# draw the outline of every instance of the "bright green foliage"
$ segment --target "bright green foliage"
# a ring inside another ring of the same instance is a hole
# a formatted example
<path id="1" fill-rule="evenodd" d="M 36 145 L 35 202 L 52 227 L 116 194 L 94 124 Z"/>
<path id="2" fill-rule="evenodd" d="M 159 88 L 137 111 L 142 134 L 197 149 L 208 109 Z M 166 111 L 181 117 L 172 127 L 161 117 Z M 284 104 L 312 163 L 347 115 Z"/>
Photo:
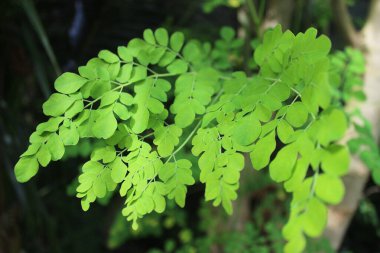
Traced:
<path id="1" fill-rule="evenodd" d="M 238 189 L 240 173 L 244 166 L 244 158 L 242 154 L 237 153 L 233 150 L 229 150 L 223 153 L 222 150 L 223 145 L 221 140 L 219 140 L 219 134 L 220 134 L 216 128 L 211 128 L 209 129 L 200 129 L 193 140 L 193 149 L 192 151 L 194 155 L 198 156 L 202 154 L 199 159 L 199 168 L 201 169 L 200 180 L 201 182 L 206 184 L 205 199 L 208 200 L 214 200 L 213 203 L 217 207 L 221 202 L 227 213 L 232 214 L 232 206 L 231 201 L 237 198 L 236 190 Z"/>
<path id="2" fill-rule="evenodd" d="M 125 178 L 121 186 L 120 191 L 121 196 L 127 196 L 126 202 L 126 206 L 123 210 L 123 215 L 127 217 L 127 220 L 133 220 L 133 226 L 136 230 L 137 226 L 136 220 L 144 215 L 153 211 L 153 210 L 159 213 L 164 212 L 166 203 L 164 197 L 167 193 L 167 186 L 161 182 L 154 180 L 163 164 L 155 151 L 151 151 L 151 148 L 149 144 L 142 142 L 141 145 L 132 150 L 131 151 L 132 156 L 123 158 L 123 161 L 127 163 L 128 170 L 128 174 Z"/>
<path id="3" fill-rule="evenodd" d="M 132 129 L 135 133 L 140 133 L 147 129 L 149 121 L 150 113 L 157 114 L 161 114 L 164 110 L 164 104 L 161 102 L 166 102 L 167 98 L 166 93 L 170 88 L 170 83 L 164 80 L 160 79 L 146 79 L 140 84 L 135 86 L 135 91 L 136 95 L 134 98 L 134 103 L 136 110 L 133 114 L 131 119 Z"/>
<path id="4" fill-rule="evenodd" d="M 174 102 L 170 108 L 171 112 L 176 115 L 175 120 L 176 125 L 182 128 L 186 127 L 192 124 L 195 118 L 196 114 L 201 115 L 205 113 L 205 106 L 209 104 L 212 96 L 215 92 L 217 86 L 217 82 L 219 75 L 215 70 L 209 69 L 201 70 L 197 73 L 188 73 L 180 75 L 177 79 L 175 85 L 175 98 Z"/>
<path id="5" fill-rule="evenodd" d="M 88 80 L 85 78 L 73 73 L 65 73 L 58 77 L 54 84 L 55 89 L 59 92 L 65 94 L 71 94 L 79 90 Z"/>
<path id="6" fill-rule="evenodd" d="M 97 199 L 95 198 L 102 198 L 106 196 L 107 191 L 112 191 L 116 188 L 116 183 L 112 180 L 111 176 L 111 172 L 109 168 L 100 163 L 96 161 L 89 161 L 83 165 L 82 169 L 82 173 L 79 177 L 79 185 L 77 189 L 77 197 L 82 199 L 81 202 L 83 210 L 86 211 L 89 209 L 89 205 Z"/>
<path id="7" fill-rule="evenodd" d="M 286 120 L 294 127 L 300 127 L 304 124 L 305 124 L 308 118 L 308 113 L 307 109 L 303 103 L 299 102 L 295 102 L 290 106 L 289 107 L 286 114 Z"/>
<path id="8" fill-rule="evenodd" d="M 193 176 L 192 178 L 192 173 L 191 168 L 192 164 L 188 160 L 182 159 L 177 161 L 166 163 L 159 171 L 158 177 L 167 185 L 168 193 L 168 198 L 173 199 L 174 197 L 176 203 L 181 207 L 184 207 L 187 190 L 186 185 L 193 185 L 195 182 Z"/>
<path id="9" fill-rule="evenodd" d="M 32 156 L 21 157 L 20 159 L 15 166 L 15 173 L 16 177 L 19 182 L 26 182 L 36 174 L 37 174 L 38 170 L 39 167 L 38 162 L 36 157 L 31 155 Z M 40 162 L 42 166 L 42 164 L 46 164 L 46 162 Z"/>
<path id="10" fill-rule="evenodd" d="M 216 186 L 224 181 L 212 174 L 218 167 L 218 161 L 223 154 L 235 153 L 236 151 L 249 152 L 253 166 L 261 169 L 269 164 L 270 175 L 275 182 L 285 182 L 286 189 L 294 194 L 291 213 L 291 218 L 284 231 L 284 236 L 290 241 L 284 251 L 289 252 L 301 252 L 305 246 L 304 234 L 315 238 L 322 233 L 327 217 L 326 204 L 341 202 L 344 191 L 338 177 L 344 174 L 348 168 L 349 157 L 346 149 L 333 143 L 342 137 L 347 127 L 346 118 L 342 111 L 331 106 L 331 96 L 329 82 L 329 70 L 327 54 L 330 48 L 330 41 L 324 36 L 316 37 L 316 30 L 310 29 L 304 34 L 293 35 L 290 31 L 283 33 L 279 27 L 265 34 L 263 44 L 256 49 L 254 57 L 260 68 L 259 74 L 251 79 L 239 72 L 232 74 L 232 78 L 223 83 L 224 92 L 217 103 L 209 108 L 201 126 L 209 128 L 200 129 L 193 140 L 193 154 L 200 155 L 199 164 L 201 171 L 200 181 L 206 183 L 206 199 L 216 199 L 217 193 Z M 315 191 L 321 164 L 325 174 L 321 175 L 321 184 L 325 185 L 328 178 L 332 183 L 331 190 L 340 194 L 330 196 L 318 188 L 318 195 Z M 276 146 L 275 133 L 284 145 L 271 162 L 270 158 Z M 314 169 L 313 178 L 305 178 L 309 165 Z M 230 193 L 233 200 L 233 188 Z M 286 228 L 291 227 L 291 232 Z M 229 211 L 228 206 L 224 208 Z"/>
<path id="11" fill-rule="evenodd" d="M 55 93 L 50 96 L 50 97 L 43 105 L 43 111 L 45 115 L 52 116 L 59 116 L 66 112 L 69 107 L 74 103 L 75 99 L 66 95 L 59 93 Z"/>
<path id="12" fill-rule="evenodd" d="M 270 157 L 276 147 L 275 133 L 273 130 L 271 133 L 257 141 L 257 142 L 253 150 L 250 154 L 250 159 L 251 157 L 252 164 L 255 169 L 260 170 L 264 168 L 268 165 L 270 161 Z"/>
<path id="13" fill-rule="evenodd" d="M 317 178 L 317 182 L 315 190 L 317 196 L 322 200 L 328 203 L 333 204 L 338 204 L 341 200 L 343 198 L 345 189 L 342 180 L 338 177 L 333 175 L 327 174 L 323 174 Z"/>
<path id="14" fill-rule="evenodd" d="M 39 166 L 47 166 L 49 162 L 61 159 L 65 151 L 65 146 L 77 145 L 80 139 L 89 138 L 97 139 L 101 145 L 93 150 L 90 161 L 84 164 L 78 180 L 77 197 L 81 198 L 82 208 L 86 211 L 96 199 L 101 199 L 117 190 L 126 201 L 122 213 L 136 230 L 138 226 L 137 220 L 152 212 L 162 213 L 166 207 L 166 199 L 173 199 L 182 208 L 185 204 L 187 186 L 195 184 L 192 174 L 192 163 L 187 159 L 177 159 L 178 152 L 188 144 L 192 143 L 192 154 L 196 156 L 200 171 L 200 182 L 205 184 L 205 199 L 212 202 L 214 206 L 222 205 L 229 215 L 233 212 L 232 201 L 236 199 L 239 186 L 240 172 L 251 163 L 257 171 L 269 166 L 270 178 L 276 182 L 283 182 L 286 190 L 293 195 L 290 218 L 282 233 L 288 241 L 285 252 L 297 253 L 304 249 L 306 241 L 305 236 L 316 237 L 321 234 L 325 226 L 327 215 L 327 204 L 336 204 L 343 198 L 344 190 L 340 177 L 347 172 L 349 161 L 349 156 L 346 148 L 334 143 L 344 136 L 347 126 L 345 114 L 332 103 L 328 53 L 331 45 L 329 39 L 323 35 L 318 37 L 315 28 L 296 35 L 288 31 L 284 32 L 278 27 L 265 33 L 262 44 L 257 47 L 253 57 L 260 71 L 251 77 L 242 72 L 227 72 L 237 65 L 227 61 L 223 50 L 238 52 L 242 42 L 236 38 L 233 30 L 226 28 L 221 29 L 222 40 L 217 42 L 213 50 L 208 42 L 204 44 L 194 40 L 185 43 L 183 34 L 178 32 L 171 35 L 164 29 L 144 30 L 143 39 L 133 39 L 125 46 L 118 48 L 117 54 L 104 50 L 79 69 L 79 74 L 65 73 L 57 79 L 55 86 L 58 93 L 54 93 L 43 106 L 44 113 L 51 118 L 37 127 L 36 132 L 31 135 L 29 148 L 21 157 L 15 168 L 16 177 L 21 182 L 27 181 L 37 173 Z M 251 158 L 247 165 L 245 155 Z"/>
<path id="15" fill-rule="evenodd" d="M 271 162 L 269 167 L 270 175 L 273 180 L 277 182 L 281 182 L 285 181 L 291 177 L 293 170 L 294 167 L 297 159 L 298 153 L 297 147 L 293 144 L 289 144 L 280 150 L 273 161 Z"/>
<path id="16" fill-rule="evenodd" d="M 170 125 L 168 126 L 162 126 L 156 129 L 155 134 L 154 132 L 155 137 L 154 144 L 157 145 L 157 149 L 159 154 L 163 157 L 167 157 L 171 155 L 174 151 L 174 147 L 179 143 L 179 137 L 180 137 L 182 133 L 182 129 L 175 125 Z"/>

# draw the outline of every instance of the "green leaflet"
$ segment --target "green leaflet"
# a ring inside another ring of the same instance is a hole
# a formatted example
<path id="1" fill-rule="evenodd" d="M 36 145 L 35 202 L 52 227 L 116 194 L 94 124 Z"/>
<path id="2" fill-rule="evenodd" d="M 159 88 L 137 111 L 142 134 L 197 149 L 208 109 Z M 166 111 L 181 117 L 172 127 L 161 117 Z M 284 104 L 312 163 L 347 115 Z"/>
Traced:
<path id="1" fill-rule="evenodd" d="M 321 165 L 323 170 L 327 173 L 328 173 L 340 176 L 345 174 L 348 170 L 349 162 L 350 158 L 348 149 L 346 147 L 338 145 L 332 145 L 327 148 L 325 153 L 322 159 Z"/>
<path id="2" fill-rule="evenodd" d="M 111 137 L 114 133 L 116 131 L 117 125 L 117 121 L 113 113 L 109 109 L 111 108 L 104 108 L 106 109 L 101 109 L 97 111 L 98 116 L 95 119 L 92 127 L 92 131 L 95 137 L 100 138 L 106 139 Z"/>
<path id="3" fill-rule="evenodd" d="M 344 185 L 341 179 L 338 177 L 332 175 L 326 174 L 324 174 L 318 177 L 315 192 L 316 190 L 316 196 L 320 198 L 322 200 L 330 204 L 337 204 L 341 202 L 344 196 L 345 190 Z"/>
<path id="4" fill-rule="evenodd" d="M 183 33 L 179 32 L 174 32 L 170 38 L 170 46 L 174 51 L 179 52 L 182 47 L 184 43 L 184 37 Z"/>
<path id="5" fill-rule="evenodd" d="M 281 149 L 276 156 L 272 162 L 270 163 L 269 168 L 270 175 L 273 180 L 277 182 L 281 182 L 286 180 L 290 178 L 291 176 L 297 159 L 298 151 L 294 145 L 290 144 Z"/>
<path id="6" fill-rule="evenodd" d="M 197 74 L 190 73 L 184 74 L 178 77 L 175 84 L 175 99 L 170 109 L 172 113 L 176 115 L 175 118 L 175 122 L 179 127 L 184 128 L 192 124 L 195 118 L 196 114 L 200 115 L 204 114 L 206 110 L 205 106 L 209 104 L 211 100 L 211 98 L 215 91 L 214 86 L 215 88 L 218 78 L 218 73 L 214 71 L 203 70 L 198 72 Z"/>
<path id="7" fill-rule="evenodd" d="M 43 111 L 45 115 L 50 116 L 59 116 L 66 112 L 69 107 L 74 103 L 75 99 L 66 95 L 58 93 L 53 93 L 49 98 L 43 105 Z"/>
<path id="8" fill-rule="evenodd" d="M 40 134 L 48 132 L 56 132 L 58 129 L 60 124 L 62 123 L 63 119 L 62 117 L 53 117 L 55 118 L 50 118 L 47 122 L 41 123 L 37 126 L 36 131 L 37 134 Z"/>
<path id="9" fill-rule="evenodd" d="M 154 144 L 157 145 L 157 149 L 159 154 L 163 157 L 167 157 L 171 155 L 174 151 L 174 147 L 179 143 L 179 138 L 182 134 L 182 129 L 175 125 L 170 125 L 168 126 L 163 126 L 156 129 L 154 133 L 155 137 Z"/>
<path id="10" fill-rule="evenodd" d="M 136 133 L 140 133 L 147 129 L 150 115 L 150 113 L 157 114 L 161 114 L 164 110 L 164 106 L 163 102 L 167 101 L 166 93 L 171 87 L 169 82 L 165 80 L 161 79 L 146 79 L 143 83 L 135 86 L 135 91 L 136 95 L 134 98 L 134 103 L 136 106 L 136 110 L 132 116 L 132 122 L 131 120 L 132 130 Z"/>
<path id="11" fill-rule="evenodd" d="M 102 164 L 98 162 L 94 161 L 89 161 L 83 165 L 82 170 L 82 174 L 78 177 L 79 185 L 77 188 L 77 197 L 81 199 L 82 208 L 85 212 L 89 209 L 89 205 L 97 199 L 95 198 L 101 198 L 105 197 L 106 193 L 115 189 L 116 183 L 112 180 L 111 175 L 110 169 Z"/>
<path id="12" fill-rule="evenodd" d="M 49 151 L 51 155 L 51 160 L 54 161 L 60 160 L 63 157 L 65 150 L 63 142 L 61 138 L 58 134 L 54 133 L 50 135 L 49 138 L 46 143 L 46 146 Z"/>
<path id="13" fill-rule="evenodd" d="M 208 173 L 210 173 L 214 167 L 217 155 L 220 153 L 221 148 L 221 144 L 218 138 L 219 134 L 216 128 L 211 128 L 209 129 L 199 129 L 196 136 L 193 138 L 192 143 L 193 147 L 192 148 L 192 152 L 195 156 L 199 156 L 202 152 L 203 153 L 198 160 L 198 164 L 201 170 L 200 181 L 204 183 L 206 180 Z"/>
<path id="14" fill-rule="evenodd" d="M 271 155 L 275 149 L 276 145 L 275 134 L 275 132 L 273 131 L 265 137 L 260 139 L 256 144 L 254 150 L 250 153 L 250 157 L 252 162 L 253 168 L 257 170 L 261 170 L 262 169 L 269 164 Z"/>
<path id="15" fill-rule="evenodd" d="M 306 176 L 306 175 L 309 165 L 308 161 L 305 159 L 298 159 L 294 168 L 294 171 L 291 177 L 284 183 L 284 187 L 286 191 L 290 192 L 294 192 L 303 182 Z"/>
<path id="16" fill-rule="evenodd" d="M 91 154 L 91 160 L 94 161 L 101 161 L 106 164 L 107 163 L 109 163 L 115 160 L 116 156 L 116 151 L 114 147 L 112 146 L 106 146 L 104 147 L 98 148 L 94 150 Z"/>
<path id="17" fill-rule="evenodd" d="M 317 38 L 317 30 L 314 28 L 309 28 L 304 34 L 300 34 L 295 38 L 293 51 L 293 57 L 300 57 L 301 55 L 306 59 L 308 63 L 316 62 L 322 59 L 329 53 L 331 47 L 331 43 L 329 39 L 324 35 L 322 35 Z"/>
<path id="18" fill-rule="evenodd" d="M 125 177 L 128 170 L 128 167 L 125 165 L 120 157 L 116 157 L 110 165 L 111 172 L 111 176 L 112 180 L 116 183 L 118 183 L 122 182 Z"/>
<path id="19" fill-rule="evenodd" d="M 347 120 L 345 114 L 341 110 L 337 109 L 331 109 L 333 110 L 326 111 L 326 113 L 322 115 L 320 122 L 321 122 L 321 125 L 318 138 L 319 137 L 321 144 L 327 146 L 330 142 L 338 140 L 342 138 L 347 128 Z"/>
<path id="20" fill-rule="evenodd" d="M 259 136 L 261 132 L 261 125 L 259 122 L 259 120 L 251 116 L 247 116 L 249 117 L 243 117 L 243 118 L 236 121 L 236 124 L 233 130 L 232 135 L 232 140 L 239 145 L 244 146 L 246 146 L 253 143 Z"/>
<path id="21" fill-rule="evenodd" d="M 321 235 L 325 226 L 327 222 L 327 207 L 317 199 L 313 198 L 310 202 L 306 211 L 302 216 L 303 227 L 305 234 L 312 237 L 316 237 Z"/>
<path id="22" fill-rule="evenodd" d="M 71 125 L 67 127 L 62 125 L 59 129 L 59 136 L 61 137 L 63 144 L 67 146 L 72 145 L 76 145 L 79 141 L 79 133 L 76 127 L 72 124 L 69 124 Z"/>
<path id="23" fill-rule="evenodd" d="M 179 59 L 175 59 L 167 68 L 168 72 L 174 74 L 182 74 L 187 72 L 188 68 L 188 63 L 183 60 Z"/>
<path id="24" fill-rule="evenodd" d="M 26 182 L 30 180 L 38 171 L 39 166 L 38 163 L 37 158 L 32 156 L 33 157 L 23 157 L 16 163 L 15 168 L 15 173 L 16 179 L 20 182 Z"/>
<path id="25" fill-rule="evenodd" d="M 292 126 L 297 127 L 301 127 L 307 120 L 308 116 L 308 112 L 306 107 L 300 102 L 297 102 L 289 106 L 287 113 L 286 114 L 286 119 Z"/>
<path id="26" fill-rule="evenodd" d="M 239 184 L 240 172 L 244 166 L 244 158 L 241 154 L 237 153 L 233 153 L 229 154 L 225 153 L 218 156 L 215 164 L 211 171 L 207 174 L 205 182 L 206 183 L 205 200 L 214 200 L 212 205 L 219 205 L 221 202 L 223 207 L 228 214 L 232 214 L 232 205 L 231 201 L 237 198 L 236 190 L 238 189 Z"/>
<path id="27" fill-rule="evenodd" d="M 45 167 L 50 163 L 52 156 L 47 147 L 44 145 L 45 146 L 41 146 L 41 147 L 36 155 L 37 155 L 37 159 L 40 165 L 44 167 Z"/>
<path id="28" fill-rule="evenodd" d="M 137 219 L 150 212 L 155 211 L 158 213 L 162 213 L 165 209 L 166 203 L 164 196 L 166 194 L 166 190 L 163 183 L 159 182 L 154 182 L 148 185 L 144 189 L 140 194 L 134 196 L 138 196 L 138 198 L 134 197 L 127 198 L 128 205 L 122 210 L 122 214 L 127 217 L 127 221 L 132 221 L 132 229 L 138 229 Z"/>
<path id="29" fill-rule="evenodd" d="M 293 239 L 286 244 L 284 248 L 284 252 L 302 252 L 306 246 L 306 240 L 304 235 L 300 234 L 296 234 L 291 237 Z"/>
<path id="30" fill-rule="evenodd" d="M 168 44 L 169 38 L 168 33 L 165 29 L 161 28 L 160 28 L 155 31 L 155 36 L 158 43 L 159 44 L 163 46 L 167 46 Z"/>
<path id="31" fill-rule="evenodd" d="M 294 35 L 290 32 L 282 33 L 281 26 L 277 26 L 273 30 L 266 32 L 263 39 L 263 43 L 256 49 L 254 56 L 256 63 L 261 66 L 267 61 L 271 61 L 272 54 L 275 54 L 275 50 L 278 48 L 284 51 L 290 47 L 291 43 L 294 39 Z M 272 60 L 274 62 L 269 64 L 273 65 L 277 64 L 276 60 Z M 282 63 L 277 63 L 280 64 Z"/>
<path id="32" fill-rule="evenodd" d="M 72 118 L 78 114 L 79 113 L 83 111 L 84 107 L 84 105 L 83 100 L 78 100 L 74 102 L 65 113 L 64 117 L 65 116 L 67 118 Z"/>
<path id="33" fill-rule="evenodd" d="M 98 55 L 98 57 L 108 63 L 117 63 L 119 60 L 118 56 L 115 54 L 107 50 L 101 50 Z"/>
<path id="34" fill-rule="evenodd" d="M 296 138 L 294 129 L 293 128 L 287 121 L 283 120 L 281 120 L 277 125 L 277 134 L 281 142 L 285 144 L 292 142 Z"/>
<path id="35" fill-rule="evenodd" d="M 222 148 L 221 141 L 218 140 L 219 132 L 214 128 L 209 129 L 200 129 L 197 134 L 193 139 L 193 147 L 192 151 L 194 155 L 202 154 L 199 159 L 198 163 L 201 170 L 200 181 L 206 183 L 205 200 L 213 200 L 213 204 L 216 205 L 222 204 L 227 213 L 232 214 L 232 206 L 231 201 L 237 198 L 236 190 L 238 189 L 239 184 L 240 172 L 244 166 L 244 158 L 242 154 L 236 153 L 233 151 L 227 151 L 222 154 Z"/>
<path id="36" fill-rule="evenodd" d="M 127 195 L 126 206 L 123 210 L 123 215 L 133 222 L 133 228 L 137 229 L 137 219 L 148 213 L 152 212 L 153 210 L 160 213 L 164 211 L 166 204 L 164 196 L 167 194 L 167 190 L 164 184 L 161 182 L 153 180 L 157 175 L 163 164 L 156 152 L 151 152 L 151 149 L 149 145 L 145 143 L 138 144 L 138 142 L 136 147 L 132 142 L 131 148 L 132 152 L 131 151 L 132 156 L 123 157 L 124 162 L 128 163 L 128 173 L 122 183 L 120 190 L 120 195 L 123 196 Z M 136 150 L 139 154 L 134 154 L 133 154 Z"/>
<path id="37" fill-rule="evenodd" d="M 185 201 L 187 190 L 187 185 L 192 185 L 196 182 L 192 176 L 191 166 L 192 166 L 190 161 L 183 159 L 170 163 L 166 163 L 159 171 L 159 178 L 163 181 L 166 186 L 168 193 L 168 198 L 173 199 L 174 197 L 176 203 L 181 207 L 185 207 Z"/>
<path id="38" fill-rule="evenodd" d="M 339 97 L 331 91 L 339 86 L 339 73 L 331 70 L 331 66 L 345 66 L 341 58 L 337 56 L 330 66 L 328 55 L 331 46 L 328 37 L 317 35 L 317 31 L 312 28 L 296 35 L 278 26 L 264 34 L 263 41 L 255 50 L 252 62 L 259 70 L 252 77 L 241 71 L 228 71 L 239 67 L 238 59 L 244 43 L 231 28 L 223 28 L 220 33 L 221 37 L 214 46 L 194 40 L 186 42 L 182 33 L 176 32 L 170 35 L 164 28 L 144 30 L 142 39 L 137 38 L 118 48 L 117 53 L 104 50 L 78 69 L 79 74 L 65 73 L 55 81 L 56 92 L 43 104 L 43 112 L 50 118 L 39 125 L 29 139 L 30 144 L 14 167 L 17 181 L 26 182 L 36 174 L 40 165 L 46 167 L 50 162 L 61 159 L 65 151 L 65 146 L 76 145 L 84 138 L 96 139 L 100 144 L 92 151 L 90 160 L 84 164 L 78 178 L 77 197 L 81 199 L 82 210 L 88 210 L 91 203 L 111 195 L 116 189 L 125 200 L 122 212 L 134 229 L 138 229 L 138 219 L 151 212 L 164 213 L 167 199 L 173 199 L 181 207 L 185 206 L 187 187 L 195 183 L 192 164 L 189 160 L 176 158 L 177 152 L 191 143 L 192 154 L 196 156 L 200 171 L 200 182 L 205 184 L 205 199 L 212 202 L 214 206 L 222 205 L 229 215 L 233 212 L 232 203 L 237 197 L 241 170 L 246 166 L 244 156 L 248 154 L 254 169 L 259 170 L 268 167 L 271 178 L 276 182 L 284 182 L 285 191 L 292 193 L 292 200 L 289 221 L 283 229 L 284 238 L 288 241 L 283 251 L 293 253 L 302 252 L 306 243 L 306 236 L 317 237 L 323 232 L 327 217 L 327 205 L 340 203 L 345 191 L 340 177 L 348 171 L 349 161 L 348 148 L 335 143 L 344 136 L 347 128 L 347 117 L 340 107 L 340 100 L 351 94 L 350 89 L 345 90 L 345 97 Z M 350 146 L 373 167 L 377 167 L 378 157 L 373 152 L 360 150 L 360 140 L 353 140 Z M 356 125 L 357 130 L 364 136 L 369 136 L 371 132 L 368 127 Z M 380 182 L 380 170 L 373 170 L 374 179 Z M 359 64 L 352 67 L 352 72 L 358 74 L 362 69 Z M 352 51 L 351 57 L 360 59 Z M 348 82 L 347 87 L 356 86 Z M 363 97 L 359 92 L 355 97 Z"/>
<path id="39" fill-rule="evenodd" d="M 297 211 L 292 211 L 290 219 L 288 223 L 284 226 L 283 230 L 283 234 L 286 239 L 289 240 L 285 248 L 285 252 L 302 252 L 305 246 L 304 239 L 304 234 L 305 234 L 311 237 L 317 237 L 321 235 L 326 224 L 327 220 L 327 208 L 321 201 L 316 198 L 310 198 L 307 202 L 307 209 L 297 208 Z"/>
<path id="40" fill-rule="evenodd" d="M 88 80 L 76 74 L 72 73 L 65 73 L 58 77 L 54 84 L 55 89 L 59 92 L 60 92 L 64 94 L 71 94 L 79 90 Z"/>

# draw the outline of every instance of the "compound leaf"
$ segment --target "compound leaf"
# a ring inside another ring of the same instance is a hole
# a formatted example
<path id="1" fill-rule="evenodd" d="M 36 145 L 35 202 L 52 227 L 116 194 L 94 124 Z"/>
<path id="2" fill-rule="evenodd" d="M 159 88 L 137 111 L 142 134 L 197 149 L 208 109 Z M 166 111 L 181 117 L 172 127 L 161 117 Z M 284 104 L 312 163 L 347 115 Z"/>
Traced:
<path id="1" fill-rule="evenodd" d="M 168 126 L 163 126 L 155 130 L 154 135 L 155 135 L 154 144 L 158 146 L 157 147 L 158 152 L 162 157 L 166 157 L 172 154 L 175 146 L 179 143 L 179 137 L 180 137 L 182 133 L 182 129 L 175 125 L 170 125 Z"/>

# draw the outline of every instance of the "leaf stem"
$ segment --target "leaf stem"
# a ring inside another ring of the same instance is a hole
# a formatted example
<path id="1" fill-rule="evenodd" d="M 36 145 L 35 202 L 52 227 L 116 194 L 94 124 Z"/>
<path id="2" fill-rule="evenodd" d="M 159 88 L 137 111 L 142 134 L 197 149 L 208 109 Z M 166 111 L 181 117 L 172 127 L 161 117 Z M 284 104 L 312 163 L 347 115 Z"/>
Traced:
<path id="1" fill-rule="evenodd" d="M 111 81 L 111 82 L 119 85 L 109 91 L 115 91 L 119 89 L 122 90 L 123 88 L 136 82 L 137 81 L 133 81 L 126 83 L 120 83 L 115 81 Z M 153 78 L 166 77 L 179 75 L 180 74 L 166 73 L 161 73 L 163 74 L 158 73 L 146 77 L 146 79 L 151 78 Z M 87 104 L 84 108 L 84 109 L 88 107 L 93 105 L 95 102 L 99 101 L 103 97 L 105 93 L 103 95 L 99 97 Z M 191 73 L 193 72 L 188 72 Z M 141 81 L 140 79 L 139 81 Z"/>
<path id="2" fill-rule="evenodd" d="M 181 145 L 181 146 L 178 147 L 169 158 L 168 160 L 170 160 L 172 156 L 173 156 L 183 148 L 192 137 L 199 128 L 201 125 L 201 121 L 202 123 L 201 119 L 197 124 L 192 131 Z"/>
<path id="3" fill-rule="evenodd" d="M 122 63 L 127 64 L 131 64 L 136 66 L 140 66 L 147 69 L 149 71 L 153 74 L 159 74 L 152 69 L 147 66 L 144 65 L 133 61 L 119 61 Z"/>
<path id="4" fill-rule="evenodd" d="M 313 176 L 313 182 L 312 180 L 311 190 L 308 198 L 309 198 L 310 200 L 311 196 L 312 198 L 315 192 L 316 182 L 317 184 L 317 179 L 319 175 L 319 166 L 318 166 L 316 171 Z"/>
<path id="5" fill-rule="evenodd" d="M 202 122 L 202 120 L 199 120 L 199 121 L 192 131 L 187 137 L 183 143 L 174 151 L 166 161 L 165 163 L 169 162 L 173 157 L 174 159 L 175 154 L 179 152 L 189 141 L 200 127 Z M 222 94 L 223 93 L 223 89 L 221 89 L 218 93 L 213 99 L 210 104 L 211 105 L 215 103 Z"/>
<path id="6" fill-rule="evenodd" d="M 141 137 L 140 136 L 140 140 L 142 140 L 155 134 L 153 133 L 155 132 L 151 132 L 151 133 L 145 135 Z"/>

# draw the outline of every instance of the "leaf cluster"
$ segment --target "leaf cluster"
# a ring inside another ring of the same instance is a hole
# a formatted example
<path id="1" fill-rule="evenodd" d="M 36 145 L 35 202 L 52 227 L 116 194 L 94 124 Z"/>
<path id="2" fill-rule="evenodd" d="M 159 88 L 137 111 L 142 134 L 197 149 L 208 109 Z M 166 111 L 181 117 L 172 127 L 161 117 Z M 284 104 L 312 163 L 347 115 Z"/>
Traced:
<path id="1" fill-rule="evenodd" d="M 318 37 L 315 28 L 296 35 L 289 31 L 284 32 L 278 27 L 265 33 L 261 46 L 256 47 L 253 57 L 260 71 L 251 77 L 242 72 L 219 71 L 229 66 L 207 45 L 195 40 L 185 41 L 182 33 L 176 32 L 170 35 L 165 29 L 145 30 L 142 39 L 133 39 L 125 46 L 119 47 L 116 53 L 103 50 L 75 73 L 63 73 L 54 84 L 56 91 L 43 105 L 43 113 L 51 118 L 40 124 L 30 138 L 30 145 L 15 167 L 16 178 L 21 182 L 26 182 L 36 174 L 40 166 L 46 167 L 50 162 L 61 159 L 67 146 L 76 146 L 81 139 L 95 139 L 102 143 L 92 151 L 89 161 L 82 166 L 76 197 L 81 199 L 82 208 L 86 211 L 95 200 L 103 198 L 111 192 L 117 191 L 126 200 L 122 213 L 136 230 L 138 219 L 152 212 L 163 213 L 168 199 L 173 199 L 179 206 L 184 207 L 188 186 L 195 183 L 192 173 L 190 160 L 176 158 L 177 153 L 188 144 L 192 144 L 191 152 L 197 159 L 200 170 L 200 182 L 205 184 L 205 201 L 212 201 L 214 206 L 222 205 L 229 215 L 233 212 L 232 202 L 238 195 L 240 172 L 251 163 L 256 171 L 268 167 L 270 176 L 275 182 L 283 183 L 285 190 L 293 195 L 289 221 L 282 231 L 288 241 L 284 252 L 301 252 L 305 247 L 305 236 L 318 237 L 325 227 L 327 215 L 327 204 L 338 204 L 345 193 L 341 177 L 348 170 L 349 158 L 347 147 L 335 143 L 345 134 L 347 126 L 346 116 L 332 101 L 328 54 L 331 46 L 329 39 L 323 35 Z M 230 42 L 239 44 L 230 30 L 223 29 L 221 34 L 224 40 L 215 47 L 220 51 Z"/>

